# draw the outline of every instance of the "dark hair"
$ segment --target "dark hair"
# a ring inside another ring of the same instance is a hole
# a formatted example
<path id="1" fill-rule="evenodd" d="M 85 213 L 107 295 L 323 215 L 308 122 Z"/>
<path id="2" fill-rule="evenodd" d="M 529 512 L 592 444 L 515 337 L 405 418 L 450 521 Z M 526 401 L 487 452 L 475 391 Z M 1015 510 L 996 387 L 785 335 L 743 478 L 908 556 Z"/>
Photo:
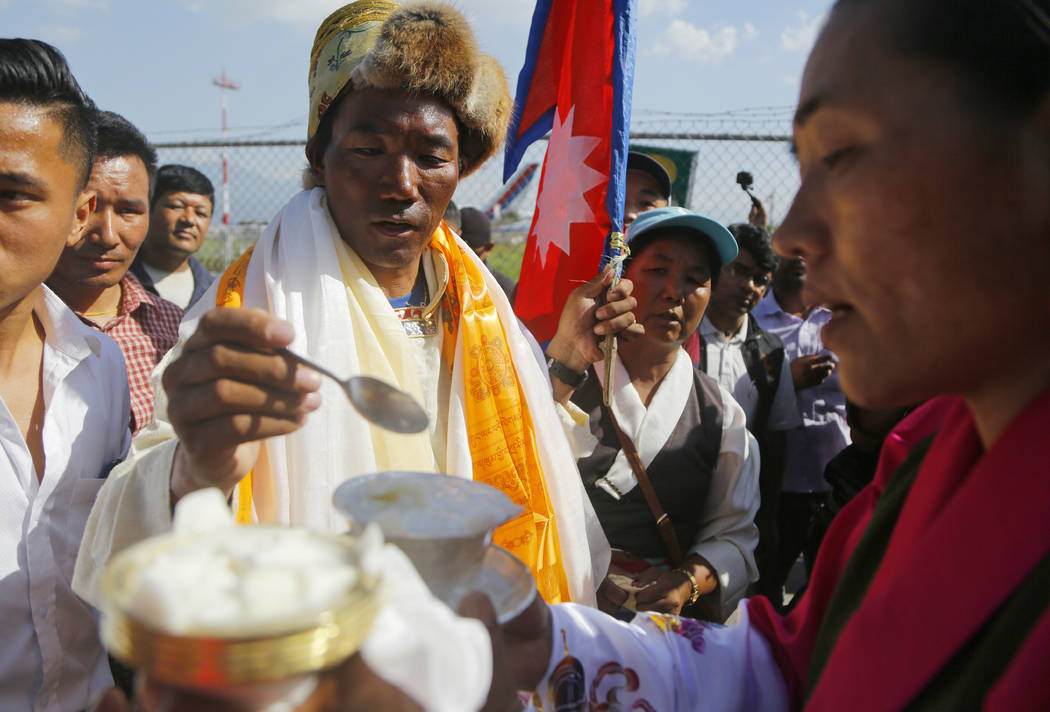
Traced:
<path id="1" fill-rule="evenodd" d="M 91 172 L 96 148 L 96 131 L 97 113 L 93 102 L 81 89 L 62 54 L 54 47 L 38 40 L 16 38 L 0 40 L 0 101 L 4 101 L 44 108 L 62 126 L 63 136 L 60 146 L 61 155 L 79 167 L 79 188 L 83 188 Z"/>
<path id="2" fill-rule="evenodd" d="M 759 268 L 765 271 L 772 272 L 777 268 L 777 257 L 773 249 L 770 235 L 767 230 L 747 223 L 735 223 L 726 227 L 734 237 L 740 250 L 747 250 Z"/>
<path id="3" fill-rule="evenodd" d="M 971 91 L 974 108 L 1011 116 L 1022 116 L 1034 109 L 1050 90 L 1050 0 L 957 0 L 947 3 L 942 0 L 837 0 L 832 15 L 844 9 L 881 4 L 888 8 L 889 39 L 894 49 L 943 64 L 958 75 L 964 87 Z"/>
<path id="4" fill-rule="evenodd" d="M 644 233 L 636 239 L 631 240 L 629 244 L 630 254 L 623 264 L 624 273 L 632 261 L 636 258 L 650 245 L 658 239 L 668 236 L 669 232 L 673 233 L 681 229 L 676 227 L 657 229 Z M 719 280 L 721 261 L 712 241 L 705 236 L 696 240 L 702 248 L 710 270 L 711 288 L 714 289 Z M 689 231 L 690 233 L 698 236 L 695 231 Z"/>
<path id="5" fill-rule="evenodd" d="M 444 212 L 443 217 L 446 223 L 458 233 L 462 232 L 462 223 L 461 212 L 460 210 L 454 201 L 450 200 Z"/>
<path id="6" fill-rule="evenodd" d="M 461 237 L 472 248 L 484 247 L 492 242 L 491 235 L 491 224 L 487 215 L 476 208 L 470 207 L 461 208 Z"/>
<path id="7" fill-rule="evenodd" d="M 206 196 L 214 209 L 214 188 L 212 183 L 203 173 L 189 166 L 174 164 L 166 164 L 157 169 L 155 186 L 151 203 L 151 209 L 160 198 L 169 193 L 176 192 L 184 192 Z"/>
<path id="8" fill-rule="evenodd" d="M 143 163 L 149 179 L 151 198 L 157 171 L 157 153 L 148 140 L 137 128 L 121 115 L 110 111 L 99 111 L 98 117 L 96 158 L 112 158 L 124 156 L 137 156 Z"/>

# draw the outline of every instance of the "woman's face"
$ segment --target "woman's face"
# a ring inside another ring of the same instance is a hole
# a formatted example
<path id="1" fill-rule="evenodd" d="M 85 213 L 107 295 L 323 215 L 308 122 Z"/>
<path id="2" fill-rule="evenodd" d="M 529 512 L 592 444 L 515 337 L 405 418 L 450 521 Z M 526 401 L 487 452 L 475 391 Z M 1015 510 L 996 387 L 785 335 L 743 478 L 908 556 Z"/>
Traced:
<path id="1" fill-rule="evenodd" d="M 644 343 L 671 347 L 680 345 L 697 327 L 710 299 L 711 285 L 711 270 L 706 253 L 696 236 L 688 231 L 671 229 L 646 244 L 641 252 L 632 259 L 625 274 L 634 284 L 633 296 L 637 299 L 636 320 L 645 327 Z"/>
<path id="2" fill-rule="evenodd" d="M 779 254 L 805 258 L 809 274 L 803 294 L 806 303 L 830 306 L 834 316 L 823 332 L 824 343 L 840 357 L 840 379 L 848 397 L 865 406 L 892 406 L 919 402 L 933 395 L 992 387 L 1005 371 L 1043 362 L 1050 346 L 1050 301 L 1042 272 L 1050 257 L 1050 110 L 1030 119 L 1009 122 L 982 117 L 964 100 L 954 77 L 940 65 L 891 53 L 881 36 L 894 6 L 906 8 L 907 2 L 893 2 L 835 13 L 811 54 L 804 74 L 794 133 L 802 181 L 794 202 L 773 240 Z"/>

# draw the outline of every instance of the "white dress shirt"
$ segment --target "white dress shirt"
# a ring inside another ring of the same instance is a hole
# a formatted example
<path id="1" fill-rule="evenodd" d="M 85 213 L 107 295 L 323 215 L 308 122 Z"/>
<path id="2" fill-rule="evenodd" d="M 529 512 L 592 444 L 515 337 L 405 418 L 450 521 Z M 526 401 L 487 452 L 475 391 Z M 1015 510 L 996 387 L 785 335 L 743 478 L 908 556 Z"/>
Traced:
<path id="1" fill-rule="evenodd" d="M 821 384 L 801 390 L 796 393 L 802 425 L 787 432 L 783 491 L 800 493 L 828 491 L 830 487 L 823 477 L 824 469 L 830 460 L 850 443 L 849 428 L 846 421 L 845 401 L 836 370 Z M 788 361 L 794 361 L 802 356 L 814 354 L 830 354 L 823 344 L 820 334 L 823 327 L 831 318 L 831 311 L 823 307 L 815 307 L 803 319 L 783 311 L 771 290 L 753 311 L 754 317 L 762 328 L 779 336 L 784 343 Z"/>
<path id="2" fill-rule="evenodd" d="M 706 353 L 706 373 L 717 380 L 722 387 L 729 391 L 744 411 L 749 429 L 753 424 L 759 402 L 759 391 L 748 372 L 743 353 L 748 324 L 746 319 L 736 333 L 726 336 L 704 316 L 699 327 Z M 790 355 L 786 355 L 782 367 L 777 390 L 770 408 L 767 424 L 768 431 L 788 430 L 802 424 L 798 411 L 790 371 Z"/>
<path id="3" fill-rule="evenodd" d="M 130 445 L 130 404 L 123 356 L 113 340 L 84 324 L 45 286 L 34 311 L 44 330 L 42 382 L 45 411 L 42 434 L 45 463 L 43 477 L 38 477 L 27 445 L 13 416 L 0 399 L 0 618 L 4 640 L 0 648 L 0 708 L 5 712 L 82 710 L 111 682 L 106 656 L 99 642 L 95 612 L 73 593 L 70 584 L 77 552 L 87 517 L 108 469 L 125 456 Z"/>

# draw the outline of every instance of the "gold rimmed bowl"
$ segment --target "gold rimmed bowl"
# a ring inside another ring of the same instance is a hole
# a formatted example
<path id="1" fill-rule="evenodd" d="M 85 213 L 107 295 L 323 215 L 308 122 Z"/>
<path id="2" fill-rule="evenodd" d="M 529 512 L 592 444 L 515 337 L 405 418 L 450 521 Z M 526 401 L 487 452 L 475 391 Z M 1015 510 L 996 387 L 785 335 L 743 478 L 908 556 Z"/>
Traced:
<path id="1" fill-rule="evenodd" d="M 358 571 L 355 582 L 318 608 L 292 611 L 271 618 L 238 620 L 236 616 L 222 624 L 192 625 L 174 632 L 135 613 L 134 601 L 145 569 L 161 555 L 183 547 L 199 547 L 218 536 L 257 537 L 261 544 L 291 530 L 274 526 L 248 526 L 188 535 L 169 534 L 146 540 L 116 555 L 107 567 L 102 580 L 101 633 L 104 646 L 121 662 L 149 673 L 156 680 L 183 687 L 216 688 L 277 681 L 325 670 L 342 662 L 359 649 L 381 604 L 377 594 L 378 578 L 361 569 L 362 544 L 352 537 L 299 531 L 297 536 L 316 546 L 333 547 L 341 559 Z"/>

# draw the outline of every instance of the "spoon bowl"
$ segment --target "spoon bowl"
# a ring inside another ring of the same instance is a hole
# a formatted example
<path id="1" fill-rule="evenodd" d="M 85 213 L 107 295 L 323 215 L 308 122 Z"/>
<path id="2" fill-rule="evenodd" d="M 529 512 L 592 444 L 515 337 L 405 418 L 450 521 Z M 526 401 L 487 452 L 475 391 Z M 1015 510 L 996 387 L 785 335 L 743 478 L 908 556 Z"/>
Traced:
<path id="1" fill-rule="evenodd" d="M 428 416 L 421 406 L 406 392 L 377 378 L 359 375 L 344 380 L 329 370 L 310 360 L 286 348 L 278 350 L 281 354 L 336 381 L 343 389 L 352 405 L 364 418 L 387 430 L 404 434 L 418 433 L 427 430 L 429 423 Z"/>

